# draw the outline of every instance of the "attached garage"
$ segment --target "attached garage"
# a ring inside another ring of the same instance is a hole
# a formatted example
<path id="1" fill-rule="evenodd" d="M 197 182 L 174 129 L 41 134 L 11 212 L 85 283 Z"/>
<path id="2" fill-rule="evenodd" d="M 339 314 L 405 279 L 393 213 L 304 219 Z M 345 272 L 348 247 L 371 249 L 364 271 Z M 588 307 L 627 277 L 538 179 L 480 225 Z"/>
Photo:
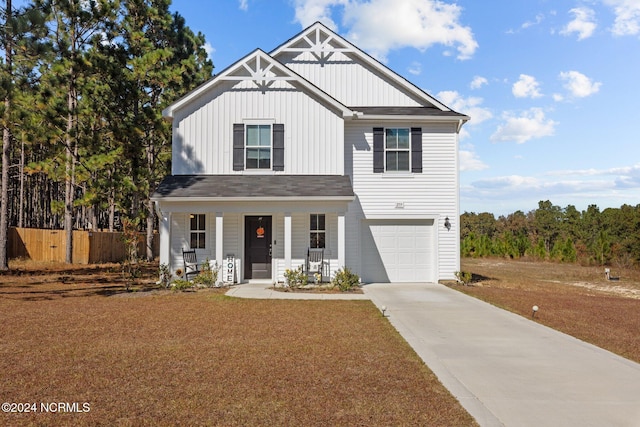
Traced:
<path id="1" fill-rule="evenodd" d="M 361 223 L 361 268 L 363 280 L 368 283 L 377 282 L 436 282 L 436 266 L 435 233 L 433 220 L 366 220 Z"/>

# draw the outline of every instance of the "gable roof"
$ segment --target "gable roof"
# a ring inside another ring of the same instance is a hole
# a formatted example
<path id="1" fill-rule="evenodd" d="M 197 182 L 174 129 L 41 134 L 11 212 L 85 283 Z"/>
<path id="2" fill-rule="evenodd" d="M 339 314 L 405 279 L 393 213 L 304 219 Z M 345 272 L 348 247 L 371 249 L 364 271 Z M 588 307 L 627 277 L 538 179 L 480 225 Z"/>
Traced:
<path id="1" fill-rule="evenodd" d="M 270 54 L 275 58 L 284 53 L 311 52 L 318 60 L 327 59 L 335 52 L 341 52 L 355 57 L 360 61 L 370 67 L 378 73 L 396 84 L 410 94 L 442 111 L 454 111 L 415 85 L 380 62 L 348 41 L 331 30 L 320 22 L 316 22 L 274 50 Z"/>
<path id="2" fill-rule="evenodd" d="M 320 22 L 316 22 L 268 54 L 261 49 L 257 49 L 247 55 L 164 109 L 162 113 L 165 118 L 172 119 L 177 111 L 209 92 L 222 82 L 235 81 L 252 81 L 258 89 L 266 90 L 277 81 L 288 81 L 293 85 L 298 87 L 327 107 L 339 113 L 346 119 L 392 119 L 418 117 L 424 119 L 454 121 L 458 123 L 458 130 L 470 118 L 466 115 L 457 113 L 406 79 L 329 29 Z M 353 56 L 377 73 L 392 82 L 408 94 L 424 103 L 424 107 L 361 107 L 347 106 L 278 60 L 277 56 L 283 53 L 310 52 L 320 61 L 327 59 L 337 52 Z"/>
<path id="3" fill-rule="evenodd" d="M 224 81 L 253 81 L 257 88 L 267 90 L 275 81 L 289 81 L 317 99 L 326 106 L 342 113 L 343 116 L 349 116 L 353 114 L 352 110 L 295 72 L 291 69 L 260 49 L 256 49 L 251 53 L 228 67 L 217 75 L 165 108 L 162 113 L 165 118 L 173 118 L 175 112 L 196 99 L 202 96 Z"/>

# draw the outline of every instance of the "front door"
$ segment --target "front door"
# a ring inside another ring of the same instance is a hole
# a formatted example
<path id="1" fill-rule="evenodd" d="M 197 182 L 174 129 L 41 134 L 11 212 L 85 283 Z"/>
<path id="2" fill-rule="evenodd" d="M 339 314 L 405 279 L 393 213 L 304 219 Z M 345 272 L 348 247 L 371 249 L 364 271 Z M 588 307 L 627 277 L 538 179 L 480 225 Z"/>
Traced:
<path id="1" fill-rule="evenodd" d="M 272 216 L 247 216 L 245 219 L 245 250 L 244 275 L 245 279 L 272 279 L 271 249 Z"/>

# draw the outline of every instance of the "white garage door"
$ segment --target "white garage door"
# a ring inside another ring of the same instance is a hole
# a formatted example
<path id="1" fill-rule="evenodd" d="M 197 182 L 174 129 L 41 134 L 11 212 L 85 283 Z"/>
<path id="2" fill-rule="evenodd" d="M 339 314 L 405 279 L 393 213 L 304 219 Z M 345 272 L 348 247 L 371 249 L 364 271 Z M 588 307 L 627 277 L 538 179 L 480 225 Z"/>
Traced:
<path id="1" fill-rule="evenodd" d="M 434 253 L 433 220 L 380 220 L 378 221 L 363 221 L 361 239 L 362 275 L 364 282 L 434 282 Z"/>

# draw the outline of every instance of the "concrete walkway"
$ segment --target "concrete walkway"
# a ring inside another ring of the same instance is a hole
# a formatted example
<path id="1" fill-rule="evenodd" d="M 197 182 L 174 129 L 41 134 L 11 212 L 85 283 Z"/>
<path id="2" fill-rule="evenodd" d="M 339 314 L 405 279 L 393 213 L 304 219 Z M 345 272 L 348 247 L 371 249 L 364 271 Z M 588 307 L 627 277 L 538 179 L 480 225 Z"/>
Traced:
<path id="1" fill-rule="evenodd" d="M 443 286 L 434 284 L 371 284 L 364 287 L 365 295 L 342 295 L 343 298 L 369 298 L 379 307 L 386 306 L 388 319 L 441 381 L 482 426 L 553 427 L 619 426 L 640 427 L 640 365 L 601 349 Z M 270 285 L 252 285 L 235 286 L 227 295 L 255 298 L 299 298 L 336 299 L 330 295 L 285 293 L 264 290 Z"/>

